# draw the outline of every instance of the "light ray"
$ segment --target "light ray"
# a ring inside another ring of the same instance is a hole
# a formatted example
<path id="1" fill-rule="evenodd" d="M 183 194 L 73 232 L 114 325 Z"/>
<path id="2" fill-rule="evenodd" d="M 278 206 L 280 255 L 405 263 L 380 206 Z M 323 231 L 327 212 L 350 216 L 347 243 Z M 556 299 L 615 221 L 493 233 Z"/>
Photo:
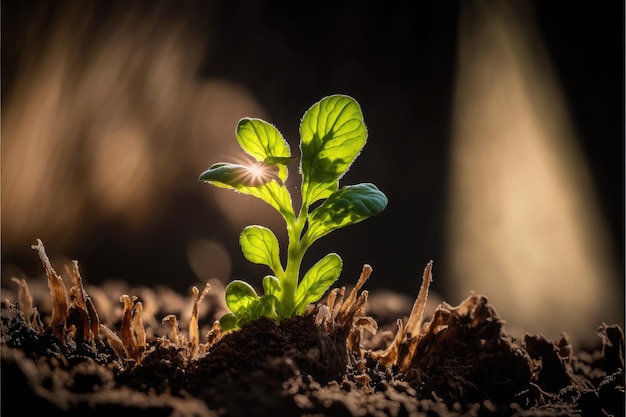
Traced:
<path id="1" fill-rule="evenodd" d="M 576 338 L 592 337 L 601 321 L 621 322 L 619 293 L 610 287 L 617 279 L 606 227 L 601 217 L 589 174 L 546 55 L 532 25 L 532 11 L 525 2 L 465 2 L 459 33 L 458 65 L 451 163 L 448 240 L 449 244 L 450 276 L 457 299 L 463 299 L 471 289 L 487 295 L 507 322 L 509 329 L 531 329 L 554 339 L 563 331 Z"/>

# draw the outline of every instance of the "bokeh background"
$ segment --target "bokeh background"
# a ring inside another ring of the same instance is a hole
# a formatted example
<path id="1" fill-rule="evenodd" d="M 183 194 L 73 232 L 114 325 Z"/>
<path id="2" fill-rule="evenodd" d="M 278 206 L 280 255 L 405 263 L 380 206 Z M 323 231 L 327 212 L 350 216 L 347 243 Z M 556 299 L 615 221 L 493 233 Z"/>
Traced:
<path id="1" fill-rule="evenodd" d="M 119 278 L 135 285 L 167 285 L 182 292 L 208 279 L 244 279 L 258 286 L 267 269 L 248 263 L 239 252 L 238 235 L 245 225 L 257 223 L 274 229 L 286 247 L 286 234 L 280 218 L 261 202 L 198 182 L 197 176 L 215 162 L 235 160 L 243 155 L 233 135 L 240 117 L 260 117 L 276 125 L 297 153 L 299 120 L 308 108 L 327 94 L 349 94 L 361 104 L 369 134 L 367 146 L 340 183 L 373 182 L 389 196 L 389 206 L 382 214 L 334 233 L 316 243 L 305 258 L 305 267 L 332 250 L 345 260 L 340 284 L 352 285 L 365 262 L 374 267 L 368 289 L 388 289 L 415 297 L 426 262 L 434 260 L 434 292 L 453 305 L 473 291 L 486 294 L 510 327 L 557 338 L 562 330 L 580 342 L 589 339 L 601 322 L 624 323 L 624 2 L 518 1 L 341 2 L 321 1 L 2 1 L 2 5 L 2 284 L 10 287 L 10 277 L 39 277 L 44 272 L 31 245 L 40 237 L 59 271 L 64 260 L 77 259 L 87 283 Z M 294 191 L 299 181 L 296 164 L 290 167 L 289 187 Z"/>

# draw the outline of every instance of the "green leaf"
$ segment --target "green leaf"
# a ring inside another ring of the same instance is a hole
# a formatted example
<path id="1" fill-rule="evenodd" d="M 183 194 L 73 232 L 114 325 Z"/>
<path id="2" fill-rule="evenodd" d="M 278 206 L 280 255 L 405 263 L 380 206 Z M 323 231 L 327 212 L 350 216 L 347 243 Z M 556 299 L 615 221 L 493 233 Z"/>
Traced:
<path id="1" fill-rule="evenodd" d="M 308 304 L 318 301 L 323 296 L 326 291 L 338 278 L 341 272 L 342 266 L 342 260 L 336 253 L 330 253 L 311 267 L 304 276 L 297 289 L 295 299 L 296 305 L 294 309 L 295 314 L 301 314 Z"/>
<path id="2" fill-rule="evenodd" d="M 269 294 L 259 297 L 251 285 L 241 280 L 233 280 L 226 288 L 226 303 L 232 315 L 227 314 L 220 319 L 220 325 L 225 329 L 230 329 L 239 328 L 245 324 L 262 316 L 273 318 L 277 317 L 275 306 L 277 299 L 275 295 Z"/>
<path id="3" fill-rule="evenodd" d="M 240 145 L 244 151 L 253 157 L 259 162 L 278 161 L 290 160 L 291 156 L 290 148 L 280 132 L 272 125 L 260 119 L 250 118 L 244 118 L 239 121 L 236 131 L 236 137 Z M 284 182 L 287 177 L 287 171 L 286 164 L 277 165 L 278 171 L 277 176 Z"/>
<path id="4" fill-rule="evenodd" d="M 276 297 L 272 295 L 264 295 L 254 302 L 250 307 L 249 312 L 248 321 L 251 321 L 257 319 L 262 316 L 272 318 L 276 318 L 277 314 L 275 309 L 275 305 L 277 301 Z"/>
<path id="5" fill-rule="evenodd" d="M 280 164 L 287 165 L 292 162 L 299 158 L 297 156 L 283 157 L 275 157 L 271 156 L 273 157 L 268 157 L 263 160 L 264 163 L 269 165 L 273 165 Z"/>
<path id="6" fill-rule="evenodd" d="M 241 234 L 240 239 L 240 244 L 244 255 L 250 262 L 269 266 L 276 274 L 282 273 L 282 268 L 279 255 L 279 244 L 277 238 L 271 230 L 263 226 L 253 225 L 245 228 Z"/>
<path id="7" fill-rule="evenodd" d="M 230 163 L 216 163 L 200 175 L 199 181 L 209 182 L 216 186 L 225 188 L 258 187 L 269 183 L 274 180 L 280 181 L 277 172 L 276 166 L 259 163 L 250 166 Z"/>
<path id="8" fill-rule="evenodd" d="M 370 183 L 364 183 L 356 185 L 347 186 L 329 196 L 324 203 L 311 212 L 309 216 L 309 227 L 303 239 L 308 246 L 316 240 L 332 231 L 349 225 L 354 224 L 383 211 L 387 205 L 388 201 L 386 196 L 374 185 Z"/>
<path id="9" fill-rule="evenodd" d="M 222 188 L 230 189 L 259 198 L 269 204 L 282 214 L 288 223 L 293 221 L 295 217 L 290 194 L 279 178 L 275 172 L 265 172 L 262 166 L 251 167 L 239 164 L 225 163 L 216 163 L 198 177 L 200 181 L 207 182 L 217 187 Z"/>
<path id="10" fill-rule="evenodd" d="M 270 275 L 268 275 L 263 278 L 262 284 L 266 295 L 272 295 L 277 296 L 281 290 L 280 283 L 277 277 Z"/>
<path id="11" fill-rule="evenodd" d="M 219 320 L 221 328 L 225 331 L 232 330 L 237 328 L 237 317 L 232 313 L 228 313 L 224 315 L 223 315 Z"/>
<path id="12" fill-rule="evenodd" d="M 334 95 L 325 98 L 312 106 L 305 114 L 300 125 L 301 147 L 301 163 L 303 204 L 307 207 L 319 199 L 325 198 L 338 189 L 338 181 L 345 173 L 359 154 L 366 142 L 367 132 L 360 106 L 353 98 L 343 95 Z"/>
<path id="13" fill-rule="evenodd" d="M 226 293 L 225 297 L 227 306 L 236 316 L 247 315 L 253 303 L 257 301 L 259 298 L 252 286 L 245 282 L 240 280 L 231 281 L 226 288 Z"/>
<path id="14" fill-rule="evenodd" d="M 295 216 L 292 203 L 291 196 L 285 186 L 273 181 L 260 187 L 244 187 L 238 191 L 252 195 L 266 202 L 280 212 L 287 222 L 288 225 L 295 221 Z"/>

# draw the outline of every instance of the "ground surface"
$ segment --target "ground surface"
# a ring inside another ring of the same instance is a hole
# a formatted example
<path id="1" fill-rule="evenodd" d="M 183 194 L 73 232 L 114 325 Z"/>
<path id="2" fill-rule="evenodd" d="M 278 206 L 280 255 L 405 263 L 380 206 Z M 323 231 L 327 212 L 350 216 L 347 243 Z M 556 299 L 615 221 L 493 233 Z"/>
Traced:
<path id="1" fill-rule="evenodd" d="M 129 288 L 123 281 L 83 290 L 93 302 L 102 326 L 96 337 L 85 326 L 84 337 L 80 335 L 81 323 L 90 323 L 80 313 L 75 286 L 68 293 L 67 317 L 61 327 L 56 326 L 48 289 L 34 282 L 30 286 L 33 307 L 26 306 L 28 298 L 14 288 L 3 290 L 1 325 L 2 335 L 2 415 L 41 415 L 138 416 L 364 416 L 587 416 L 624 415 L 624 339 L 621 327 L 600 325 L 597 349 L 573 352 L 566 337 L 552 342 L 532 333 L 518 341 L 508 335 L 501 319 L 485 297 L 473 294 L 457 308 L 443 304 L 432 314 L 428 310 L 419 342 L 399 344 L 396 353 L 383 355 L 398 331 L 396 319 L 407 319 L 395 310 L 410 309 L 411 302 L 397 294 L 371 293 L 362 314 L 378 321 L 378 332 L 372 337 L 358 314 L 340 326 L 341 316 L 318 307 L 306 315 L 276 323 L 263 318 L 236 332 L 223 335 L 210 330 L 214 319 L 223 313 L 221 288 L 215 285 L 198 305 L 199 341 L 193 342 L 193 319 L 188 319 L 195 300 L 166 289 Z M 122 294 L 136 297 L 125 309 L 119 301 Z M 103 326 L 120 335 L 116 349 L 115 336 L 107 336 Z"/>

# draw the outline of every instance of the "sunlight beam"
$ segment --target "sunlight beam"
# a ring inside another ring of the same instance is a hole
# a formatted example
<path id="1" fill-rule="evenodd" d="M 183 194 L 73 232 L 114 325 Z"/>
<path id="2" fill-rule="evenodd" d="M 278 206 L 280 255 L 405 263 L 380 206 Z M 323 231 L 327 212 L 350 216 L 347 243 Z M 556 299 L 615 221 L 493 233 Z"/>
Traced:
<path id="1" fill-rule="evenodd" d="M 526 2 L 477 2 L 463 3 L 460 24 L 451 164 L 448 233 L 450 275 L 456 299 L 462 299 L 471 290 L 487 295 L 507 322 L 509 329 L 532 329 L 554 339 L 563 331 L 576 338 L 589 337 L 603 321 L 620 322 L 620 295 L 612 287 L 618 278 L 607 236 L 607 230 L 600 213 L 584 157 L 580 150 L 560 92 L 542 44 L 533 27 L 532 11 Z"/>

